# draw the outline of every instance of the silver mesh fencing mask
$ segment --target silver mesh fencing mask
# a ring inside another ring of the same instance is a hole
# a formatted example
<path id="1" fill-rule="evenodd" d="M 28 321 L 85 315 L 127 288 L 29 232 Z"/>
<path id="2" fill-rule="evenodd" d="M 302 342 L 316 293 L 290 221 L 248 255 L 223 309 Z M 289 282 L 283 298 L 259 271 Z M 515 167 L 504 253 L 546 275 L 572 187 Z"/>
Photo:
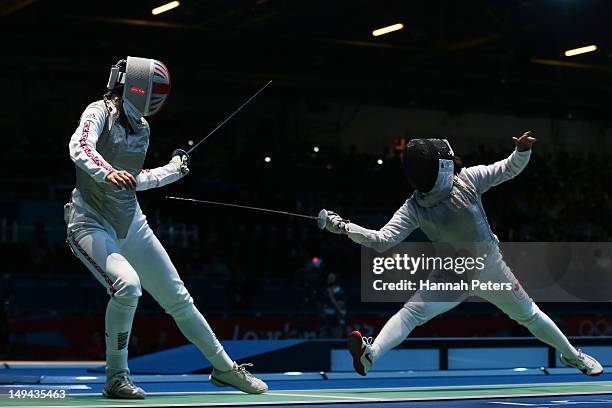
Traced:
<path id="1" fill-rule="evenodd" d="M 160 61 L 152 59 L 135 57 L 128 56 L 127 60 L 122 60 L 112 67 L 107 87 L 110 90 L 114 89 L 117 84 L 124 84 L 123 95 L 124 102 L 128 103 L 138 112 L 143 116 L 150 116 L 158 112 L 166 101 L 170 91 L 170 75 L 168 70 L 164 64 Z"/>

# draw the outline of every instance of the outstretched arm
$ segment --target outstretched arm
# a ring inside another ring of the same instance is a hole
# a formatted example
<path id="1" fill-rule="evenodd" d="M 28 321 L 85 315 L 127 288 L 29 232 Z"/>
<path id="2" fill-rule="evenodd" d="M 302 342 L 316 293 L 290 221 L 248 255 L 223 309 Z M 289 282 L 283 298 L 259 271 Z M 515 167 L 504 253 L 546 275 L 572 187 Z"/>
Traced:
<path id="1" fill-rule="evenodd" d="M 189 173 L 188 162 L 189 164 L 189 159 L 188 155 L 175 152 L 176 153 L 167 165 L 151 169 L 143 169 L 136 178 L 137 184 L 136 191 L 141 191 L 164 186 L 176 181 L 180 179 Z"/>
<path id="2" fill-rule="evenodd" d="M 331 212 L 326 227 L 331 232 L 348 235 L 350 239 L 357 243 L 374 249 L 380 252 L 384 252 L 401 242 L 412 232 L 418 227 L 408 200 L 403 206 L 399 208 L 390 220 L 379 230 L 371 230 L 342 219 L 339 215 Z"/>
<path id="3" fill-rule="evenodd" d="M 531 146 L 536 142 L 535 138 L 531 136 L 531 132 L 526 132 L 519 137 L 512 137 L 515 143 L 516 149 L 508 158 L 489 165 L 480 165 L 466 168 L 462 171 L 476 187 L 480 194 L 484 193 L 491 188 L 511 179 L 515 177 L 522 172 L 527 165 L 529 161 L 531 153 Z"/>

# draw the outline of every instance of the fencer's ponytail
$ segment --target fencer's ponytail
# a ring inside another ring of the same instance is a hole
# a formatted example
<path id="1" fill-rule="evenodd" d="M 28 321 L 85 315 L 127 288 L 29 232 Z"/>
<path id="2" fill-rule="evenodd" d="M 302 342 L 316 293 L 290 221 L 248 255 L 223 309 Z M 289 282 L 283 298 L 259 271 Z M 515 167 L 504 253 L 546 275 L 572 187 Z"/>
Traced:
<path id="1" fill-rule="evenodd" d="M 453 160 L 454 168 L 454 174 L 456 175 L 460 173 L 464 166 L 461 157 L 454 155 L 452 159 Z"/>
<path id="2" fill-rule="evenodd" d="M 112 90 L 108 90 L 108 88 L 104 94 L 103 95 L 104 99 L 109 101 L 113 103 L 118 110 L 122 111 L 122 105 L 120 101 L 123 95 L 123 84 L 117 84 Z"/>

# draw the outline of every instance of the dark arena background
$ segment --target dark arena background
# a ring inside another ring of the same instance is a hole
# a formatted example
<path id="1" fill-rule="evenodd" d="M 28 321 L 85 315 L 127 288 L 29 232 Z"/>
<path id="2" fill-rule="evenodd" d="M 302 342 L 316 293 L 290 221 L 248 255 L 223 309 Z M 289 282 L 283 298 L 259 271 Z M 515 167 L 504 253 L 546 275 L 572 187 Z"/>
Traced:
<path id="1" fill-rule="evenodd" d="M 467 302 L 419 327 L 365 377 L 355 374 L 345 338 L 353 329 L 373 338 L 402 304 L 360 301 L 360 247 L 346 237 L 319 230 L 315 221 L 243 209 L 170 200 L 165 196 L 189 197 L 315 215 L 324 207 L 368 228 L 381 228 L 413 192 L 402 171 L 401 153 L 412 138 L 446 138 L 466 165 L 489 164 L 507 157 L 514 149 L 513 139 L 529 129 L 537 140 L 528 167 L 513 180 L 488 192 L 483 199 L 490 225 L 502 242 L 608 242 L 612 237 L 612 105 L 612 2 L 604 0 L 184 0 L 158 15 L 151 12 L 165 1 L 99 1 L 1 0 L 0 7 L 2 108 L 0 118 L 3 139 L 0 216 L 0 406 L 215 406 L 356 404 L 361 406 L 422 407 L 612 405 L 612 377 L 588 377 L 560 363 L 558 353 L 488 302 Z M 197 305 L 233 359 L 254 364 L 250 371 L 268 383 L 270 392 L 252 396 L 210 385 L 211 364 L 183 336 L 173 321 L 145 291 L 139 303 L 129 344 L 132 379 L 148 393 L 144 401 L 103 400 L 107 292 L 67 247 L 63 209 L 76 182 L 68 144 L 88 103 L 102 99 L 111 66 L 128 55 L 163 60 L 171 74 L 172 90 L 162 112 L 147 119 L 152 130 L 144 168 L 166 165 L 174 148 L 189 149 L 269 80 L 273 83 L 191 154 L 190 174 L 178 182 L 137 194 L 151 227 L 168 252 Z M 572 343 L 607 366 L 612 366 L 612 305 L 603 301 L 539 303 Z M 612 289 L 612 253 L 602 253 L 603 274 L 583 275 L 595 287 Z M 374 37 L 373 30 L 402 23 L 400 30 Z M 417 229 L 407 241 L 424 241 L 428 238 Z M 344 304 L 342 314 L 333 304 L 331 292 Z M 39 398 L 32 391 L 51 391 L 56 397 Z M 577 55 L 567 51 L 594 46 Z"/>

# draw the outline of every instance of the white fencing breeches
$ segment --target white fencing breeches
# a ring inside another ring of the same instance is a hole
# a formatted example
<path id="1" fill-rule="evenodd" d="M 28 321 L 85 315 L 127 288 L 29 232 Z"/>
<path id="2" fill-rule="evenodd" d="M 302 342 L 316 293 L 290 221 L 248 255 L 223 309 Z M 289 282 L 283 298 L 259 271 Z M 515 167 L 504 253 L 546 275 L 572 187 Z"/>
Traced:
<path id="1" fill-rule="evenodd" d="M 544 313 L 540 309 L 527 294 L 503 260 L 500 253 L 497 258 L 491 260 L 488 266 L 477 279 L 483 281 L 506 282 L 512 285 L 513 291 L 492 291 L 478 290 L 466 292 L 457 292 L 456 298 L 450 301 L 446 295 L 443 301 L 436 301 L 436 292 L 417 292 L 395 315 L 390 318 L 374 341 L 373 346 L 374 359 L 378 358 L 391 349 L 402 343 L 415 327 L 422 325 L 433 318 L 455 307 L 471 296 L 478 296 L 494 304 L 511 318 L 528 329 L 535 337 L 558 350 L 563 354 L 571 358 L 577 357 L 577 350 L 571 345 L 566 337 L 549 317 Z"/>
<path id="2" fill-rule="evenodd" d="M 143 288 L 173 317 L 178 327 L 188 340 L 195 344 L 216 369 L 226 371 L 232 368 L 233 362 L 228 356 L 205 319 L 193 304 L 193 300 L 185 287 L 167 253 L 149 226 L 139 206 L 125 239 L 118 239 L 112 227 L 101 218 L 76 206 L 69 217 L 78 217 L 78 222 L 69 222 L 68 243 L 74 253 L 88 268 L 106 289 L 111 296 L 106 313 L 106 335 L 107 368 L 111 370 L 127 369 L 127 349 L 134 313 Z"/>

